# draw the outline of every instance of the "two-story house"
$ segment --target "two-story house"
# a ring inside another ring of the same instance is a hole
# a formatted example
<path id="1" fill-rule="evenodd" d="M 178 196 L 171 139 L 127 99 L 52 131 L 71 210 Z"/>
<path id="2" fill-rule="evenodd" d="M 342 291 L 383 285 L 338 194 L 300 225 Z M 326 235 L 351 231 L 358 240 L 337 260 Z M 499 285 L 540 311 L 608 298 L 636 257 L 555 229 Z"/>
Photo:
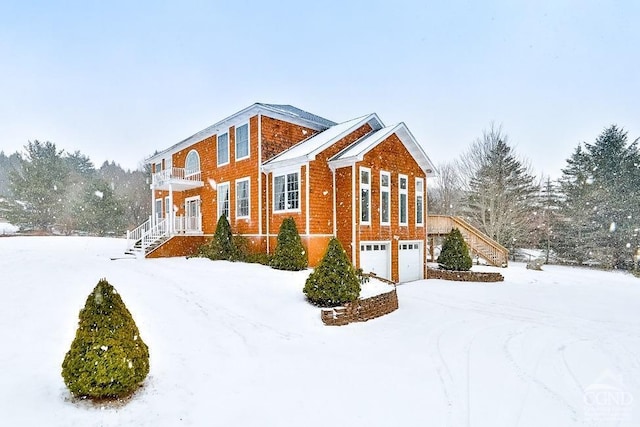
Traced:
<path id="1" fill-rule="evenodd" d="M 386 127 L 376 114 L 369 114 L 339 124 L 292 106 L 255 103 L 149 158 L 153 173 L 151 186 L 152 218 L 129 234 L 130 250 L 149 257 L 190 255 L 213 234 L 220 215 L 226 215 L 233 231 L 247 237 L 253 250 L 270 253 L 274 250 L 280 225 L 285 217 L 294 217 L 312 267 L 319 262 L 331 237 L 337 236 L 354 265 L 383 277 L 398 281 L 419 279 L 425 277 L 426 215 L 427 177 L 433 175 L 435 167 L 404 123 Z"/>

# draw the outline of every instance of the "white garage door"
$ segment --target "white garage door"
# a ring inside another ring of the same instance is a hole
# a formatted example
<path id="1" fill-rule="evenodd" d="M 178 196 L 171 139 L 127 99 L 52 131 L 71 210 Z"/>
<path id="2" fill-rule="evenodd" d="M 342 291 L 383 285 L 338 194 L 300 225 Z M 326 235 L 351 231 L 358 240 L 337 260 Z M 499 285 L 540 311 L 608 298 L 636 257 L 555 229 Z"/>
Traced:
<path id="1" fill-rule="evenodd" d="M 422 242 L 399 241 L 399 255 L 398 259 L 399 271 L 399 281 L 404 282 L 422 279 L 424 270 L 423 269 Z"/>
<path id="2" fill-rule="evenodd" d="M 360 267 L 365 273 L 374 272 L 377 276 L 390 279 L 390 242 L 363 242 L 360 246 Z"/>

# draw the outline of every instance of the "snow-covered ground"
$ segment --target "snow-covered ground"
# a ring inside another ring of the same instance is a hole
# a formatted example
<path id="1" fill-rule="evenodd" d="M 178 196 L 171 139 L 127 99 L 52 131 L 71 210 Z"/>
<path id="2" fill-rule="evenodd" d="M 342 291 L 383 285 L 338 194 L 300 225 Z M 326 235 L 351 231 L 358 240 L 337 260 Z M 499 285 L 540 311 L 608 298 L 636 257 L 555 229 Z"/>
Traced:
<path id="1" fill-rule="evenodd" d="M 506 276 L 505 283 L 477 284 L 430 280 L 398 285 L 400 309 L 382 318 L 341 327 L 327 327 L 320 322 L 320 310 L 307 304 L 301 291 L 308 272 L 283 272 L 256 265 L 213 262 L 204 259 L 110 260 L 124 251 L 123 240 L 80 237 L 15 237 L 0 239 L 0 385 L 0 424 L 10 426 L 315 426 L 338 425 L 361 426 L 640 426 L 640 280 L 625 274 L 545 265 L 543 272 L 526 270 L 522 263 L 498 270 Z M 151 353 L 151 373 L 143 387 L 125 407 L 99 408 L 70 402 L 59 368 L 75 334 L 78 313 L 90 291 L 102 276 L 116 287 L 134 316 Z"/>
<path id="2" fill-rule="evenodd" d="M 18 227 L 6 222 L 0 221 L 0 235 L 13 234 L 15 234 L 19 229 L 19 227 Z"/>

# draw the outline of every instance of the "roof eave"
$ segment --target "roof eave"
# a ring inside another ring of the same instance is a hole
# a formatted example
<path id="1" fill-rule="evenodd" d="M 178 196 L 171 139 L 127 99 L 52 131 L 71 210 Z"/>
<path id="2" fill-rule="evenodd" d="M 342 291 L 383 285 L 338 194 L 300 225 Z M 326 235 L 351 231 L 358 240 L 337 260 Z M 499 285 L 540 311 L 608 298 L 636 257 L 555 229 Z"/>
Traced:
<path id="1" fill-rule="evenodd" d="M 320 132 L 329 128 L 314 121 L 308 120 L 302 117 L 286 113 L 285 111 L 273 108 L 261 103 L 255 103 L 234 114 L 220 121 L 213 124 L 166 149 L 145 159 L 145 163 L 152 163 L 157 160 L 162 159 L 192 145 L 202 141 L 218 133 L 225 123 L 232 122 L 246 114 L 249 118 L 255 115 L 260 114 L 277 119 L 283 119 L 295 124 L 298 124 Z"/>

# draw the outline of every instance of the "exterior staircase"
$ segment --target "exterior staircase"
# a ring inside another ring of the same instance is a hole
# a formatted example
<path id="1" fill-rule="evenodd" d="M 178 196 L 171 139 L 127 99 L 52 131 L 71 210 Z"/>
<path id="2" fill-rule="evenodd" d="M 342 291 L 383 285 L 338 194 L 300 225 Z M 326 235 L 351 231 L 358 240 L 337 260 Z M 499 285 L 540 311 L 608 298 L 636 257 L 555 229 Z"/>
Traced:
<path id="1" fill-rule="evenodd" d="M 127 231 L 127 246 L 125 254 L 143 258 L 149 253 L 169 239 L 170 235 L 168 227 L 168 221 L 165 219 L 154 222 L 150 219 L 131 231 Z"/>
<path id="2" fill-rule="evenodd" d="M 454 228 L 458 228 L 473 254 L 480 256 L 493 266 L 506 267 L 508 263 L 508 250 L 498 243 L 460 217 L 439 215 L 428 215 L 427 228 L 428 237 L 431 238 L 432 256 L 433 258 L 433 240 L 437 237 L 446 235 Z"/>

